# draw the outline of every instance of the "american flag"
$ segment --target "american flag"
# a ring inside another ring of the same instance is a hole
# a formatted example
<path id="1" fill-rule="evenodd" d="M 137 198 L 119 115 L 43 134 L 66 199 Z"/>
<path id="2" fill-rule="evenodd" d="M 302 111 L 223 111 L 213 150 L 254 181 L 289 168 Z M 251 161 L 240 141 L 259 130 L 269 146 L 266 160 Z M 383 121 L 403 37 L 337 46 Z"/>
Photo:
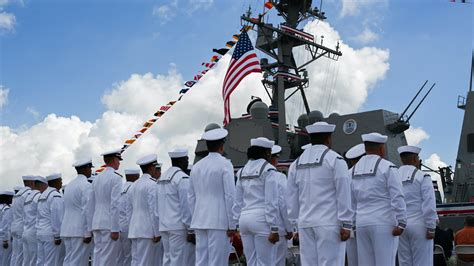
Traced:
<path id="1" fill-rule="evenodd" d="M 235 47 L 224 81 L 222 91 L 222 95 L 224 102 L 224 125 L 227 125 L 230 121 L 230 95 L 244 78 L 251 73 L 261 73 L 260 64 L 252 44 L 246 32 L 243 32 L 240 37 L 240 38 Z"/>

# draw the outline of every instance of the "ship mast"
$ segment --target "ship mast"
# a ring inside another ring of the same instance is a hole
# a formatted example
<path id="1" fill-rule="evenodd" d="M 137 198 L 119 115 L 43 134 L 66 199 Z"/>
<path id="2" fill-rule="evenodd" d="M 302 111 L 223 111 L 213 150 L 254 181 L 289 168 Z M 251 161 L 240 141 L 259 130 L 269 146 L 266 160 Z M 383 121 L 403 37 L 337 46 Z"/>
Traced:
<path id="1" fill-rule="evenodd" d="M 272 63 L 266 58 L 261 58 L 261 66 L 264 78 L 262 82 L 271 100 L 270 110 L 278 110 L 278 134 L 275 141 L 283 148 L 283 154 L 289 154 L 289 146 L 287 133 L 285 101 L 299 91 L 301 95 L 306 111 L 309 115 L 310 109 L 305 94 L 304 90 L 309 84 L 306 70 L 303 68 L 310 63 L 322 57 L 337 60 L 342 54 L 339 50 L 339 43 L 334 50 L 323 45 L 322 38 L 319 44 L 315 38 L 310 34 L 304 32 L 298 29 L 299 24 L 306 19 L 311 18 L 322 20 L 326 19 L 325 14 L 320 9 L 311 7 L 312 0 L 274 0 L 270 1 L 276 9 L 279 16 L 283 17 L 283 22 L 275 26 L 270 23 L 264 23 L 262 14 L 256 18 L 252 18 L 250 11 L 240 17 L 244 24 L 256 25 L 258 34 L 256 48 L 263 52 L 273 59 Z M 312 57 L 307 61 L 298 66 L 294 57 L 293 48 L 304 45 Z M 295 89 L 286 98 L 285 91 L 293 88 Z M 271 93 L 267 90 L 271 89 Z"/>

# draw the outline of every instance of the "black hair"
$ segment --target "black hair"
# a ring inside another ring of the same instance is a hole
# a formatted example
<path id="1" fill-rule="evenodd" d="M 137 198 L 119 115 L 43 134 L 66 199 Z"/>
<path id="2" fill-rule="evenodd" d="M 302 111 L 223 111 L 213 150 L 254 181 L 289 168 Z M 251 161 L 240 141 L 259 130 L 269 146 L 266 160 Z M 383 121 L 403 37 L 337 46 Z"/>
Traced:
<path id="1" fill-rule="evenodd" d="M 311 144 L 314 145 L 320 144 L 324 144 L 326 143 L 328 138 L 332 136 L 330 135 L 333 133 L 314 133 L 309 135 L 310 136 Z"/>
<path id="2" fill-rule="evenodd" d="M 270 149 L 265 148 L 256 146 L 250 146 L 247 151 L 247 155 L 248 159 L 256 160 L 259 159 L 264 159 L 266 160 L 268 155 L 268 151 L 272 149 Z"/>
<path id="3" fill-rule="evenodd" d="M 207 148 L 209 152 L 217 152 L 220 148 L 225 142 L 225 139 L 219 139 L 221 140 L 207 141 L 206 142 Z"/>
<path id="4" fill-rule="evenodd" d="M 474 226 L 474 217 L 472 216 L 467 216 L 465 219 L 465 224 L 468 226 Z"/>
<path id="5" fill-rule="evenodd" d="M 11 204 L 12 202 L 12 200 L 13 196 L 7 195 L 0 195 L 0 204 Z"/>
<path id="6" fill-rule="evenodd" d="M 382 145 L 383 145 L 385 144 L 375 142 L 371 142 L 368 141 L 364 142 L 365 149 L 367 150 L 371 149 L 369 150 L 375 149 Z"/>

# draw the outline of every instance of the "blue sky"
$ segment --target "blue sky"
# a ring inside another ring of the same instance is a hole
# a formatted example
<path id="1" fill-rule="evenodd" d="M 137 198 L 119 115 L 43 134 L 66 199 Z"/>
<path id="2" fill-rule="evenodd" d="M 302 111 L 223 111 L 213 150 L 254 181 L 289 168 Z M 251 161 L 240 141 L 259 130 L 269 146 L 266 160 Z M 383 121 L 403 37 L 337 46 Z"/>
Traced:
<path id="1" fill-rule="evenodd" d="M 114 84 L 127 79 L 134 73 L 167 73 L 171 64 L 175 64 L 178 71 L 185 77 L 191 77 L 212 54 L 211 49 L 220 47 L 240 26 L 240 16 L 250 4 L 261 10 L 262 1 L 251 0 L 239 1 L 218 0 L 212 1 L 181 0 L 177 1 L 36 1 L 14 2 L 5 6 L 4 10 L 16 15 L 15 29 L 1 35 L 1 61 L 0 84 L 10 89 L 8 104 L 1 109 L 0 125 L 15 128 L 24 128 L 35 124 L 51 113 L 67 117 L 73 115 L 79 116 L 82 120 L 93 121 L 101 116 L 105 109 L 101 99 L 105 92 L 113 89 Z M 472 4 L 455 4 L 445 0 L 386 1 L 368 0 L 353 14 L 342 16 L 341 11 L 343 5 L 341 1 L 327 0 L 324 7 L 330 23 L 340 34 L 344 42 L 355 48 L 372 46 L 390 51 L 390 68 L 385 79 L 378 83 L 360 110 L 385 109 L 400 113 L 425 79 L 438 83 L 436 88 L 412 120 L 412 125 L 423 128 L 431 137 L 424 142 L 426 154 L 437 153 L 449 163 L 455 160 L 463 112 L 456 108 L 457 97 L 467 91 L 470 71 L 473 31 L 473 13 Z M 378 36 L 368 43 L 363 43 L 355 38 L 367 27 Z M 157 15 L 156 9 L 164 5 L 168 7 L 167 17 Z"/>

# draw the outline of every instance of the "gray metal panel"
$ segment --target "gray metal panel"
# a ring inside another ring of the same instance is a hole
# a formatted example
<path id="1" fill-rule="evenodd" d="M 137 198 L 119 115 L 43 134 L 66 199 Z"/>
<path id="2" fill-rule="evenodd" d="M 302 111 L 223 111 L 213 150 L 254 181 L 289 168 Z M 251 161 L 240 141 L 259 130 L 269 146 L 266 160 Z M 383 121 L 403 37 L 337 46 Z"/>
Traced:
<path id="1" fill-rule="evenodd" d="M 468 134 L 474 134 L 474 91 L 470 91 L 467 95 L 464 111 L 465 111 L 462 129 L 459 144 L 458 152 L 455 169 L 454 180 L 455 185 L 454 190 L 455 194 L 454 196 L 456 201 L 461 202 L 474 200 L 474 152 L 468 152 L 467 139 Z"/>
<path id="2" fill-rule="evenodd" d="M 389 136 L 386 145 L 386 159 L 400 166 L 401 162 L 397 150 L 398 147 L 407 144 L 404 133 L 396 135 L 390 132 L 386 127 L 389 124 L 393 122 L 398 118 L 398 114 L 384 110 L 375 110 L 373 111 L 363 112 L 339 116 L 337 115 L 333 115 L 323 120 L 329 123 L 336 125 L 336 129 L 333 135 L 333 150 L 334 150 L 342 155 L 353 146 L 362 142 L 361 135 L 366 133 L 377 132 Z M 351 120 L 355 121 L 356 127 L 355 131 L 351 132 L 348 131 L 344 132 L 344 123 L 350 123 Z"/>

